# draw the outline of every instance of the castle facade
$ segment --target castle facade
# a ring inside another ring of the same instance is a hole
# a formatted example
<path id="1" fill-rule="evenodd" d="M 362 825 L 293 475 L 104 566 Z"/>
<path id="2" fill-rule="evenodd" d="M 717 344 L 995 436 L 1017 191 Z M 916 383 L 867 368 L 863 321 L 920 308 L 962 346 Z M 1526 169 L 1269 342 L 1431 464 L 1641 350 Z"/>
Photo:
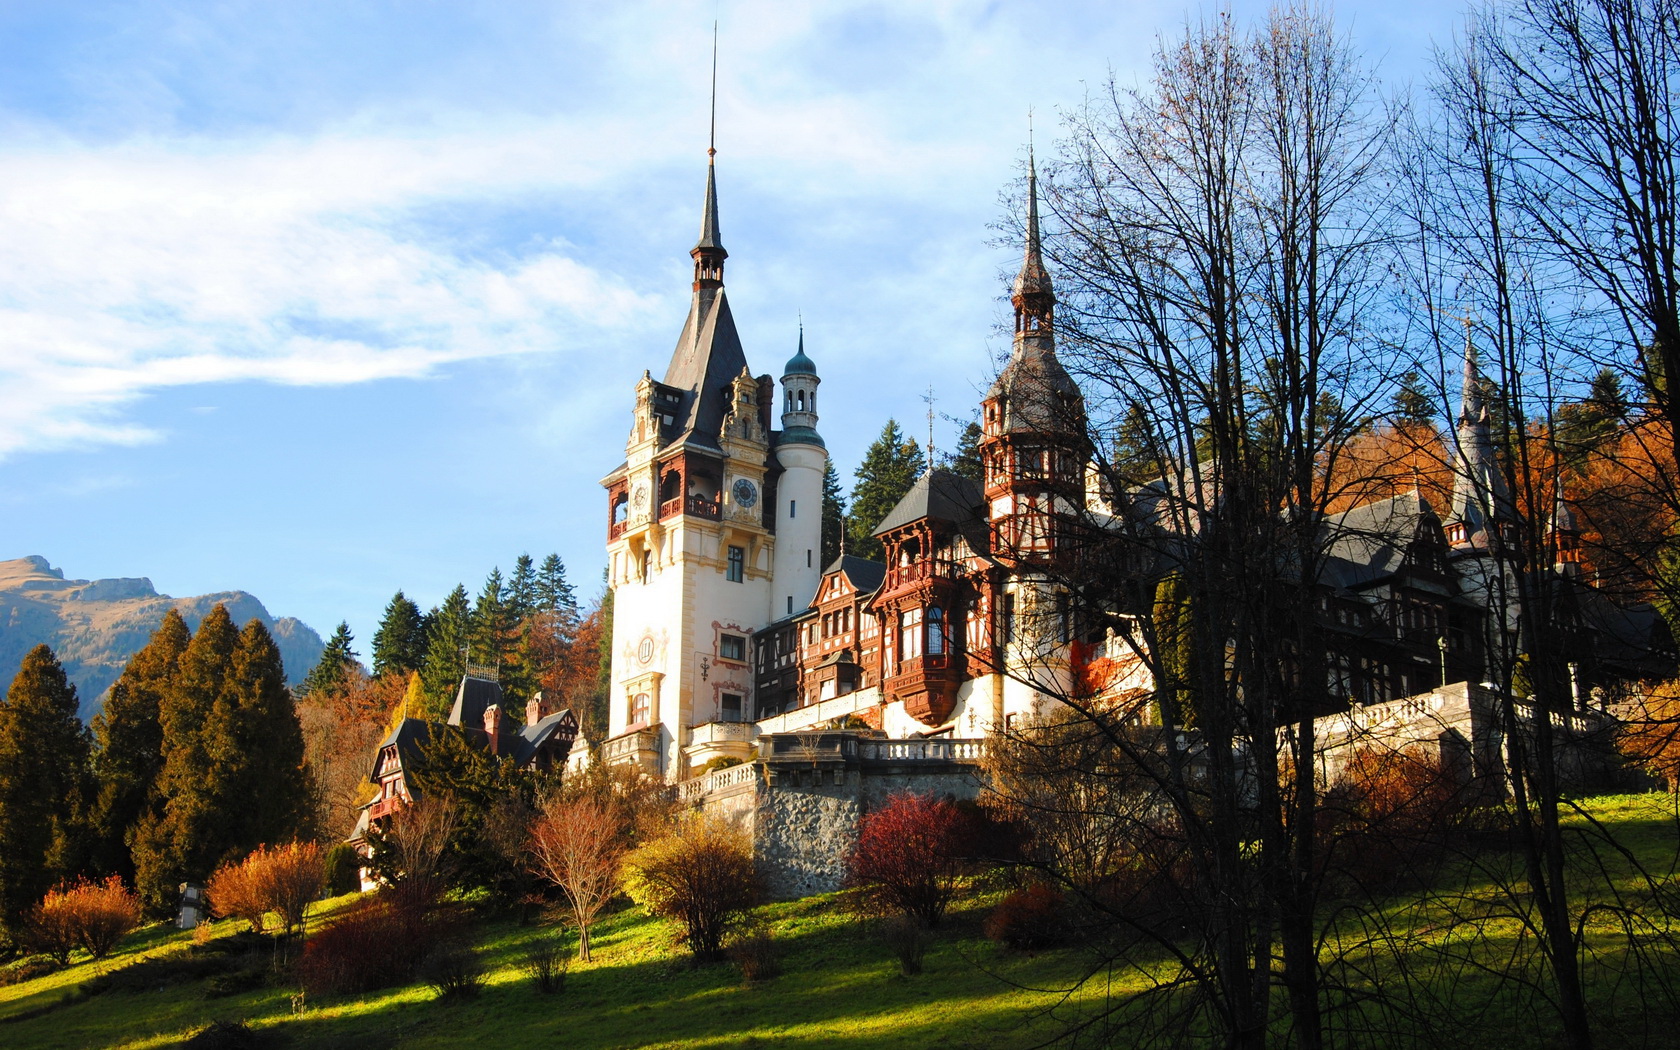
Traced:
<path id="1" fill-rule="evenodd" d="M 874 530 L 885 551 L 882 563 L 847 555 L 821 565 L 822 478 L 829 458 L 819 430 L 817 368 L 800 343 L 778 378 L 750 370 L 725 292 L 715 170 L 709 162 L 689 313 L 662 379 L 645 371 L 636 387 L 624 462 L 605 476 L 609 578 L 614 597 L 609 737 L 601 744 L 603 761 L 635 764 L 668 781 L 686 781 L 726 760 L 748 760 L 761 737 L 816 727 L 867 727 L 888 738 L 983 738 L 1087 680 L 1101 661 L 1103 689 L 1141 695 L 1153 685 L 1132 640 L 1086 626 L 1116 617 L 1085 617 L 1062 582 L 1070 562 L 1115 539 L 1120 503 L 1150 499 L 1148 492 L 1115 495 L 1094 475 L 1082 392 L 1057 358 L 1054 333 L 1056 297 L 1041 248 L 1034 174 L 1022 265 L 1012 288 L 1014 331 L 1011 357 L 981 403 L 983 479 L 931 468 Z M 1513 619 L 1502 603 L 1500 537 L 1513 512 L 1500 476 L 1471 351 L 1458 419 L 1455 495 L 1443 515 L 1415 491 L 1327 518 L 1326 559 L 1317 612 L 1331 641 L 1330 692 L 1356 706 L 1387 703 L 1456 682 L 1480 681 Z M 1582 593 L 1573 660 L 1592 663 L 1611 630 L 1633 651 L 1651 640 L 1654 617 L 1621 611 L 1594 619 L 1592 589 L 1580 582 L 1575 521 L 1561 501 L 1550 523 L 1559 584 Z M 1147 616 L 1160 566 L 1140 557 L 1133 568 L 1137 586 L 1115 586 L 1110 611 Z"/>

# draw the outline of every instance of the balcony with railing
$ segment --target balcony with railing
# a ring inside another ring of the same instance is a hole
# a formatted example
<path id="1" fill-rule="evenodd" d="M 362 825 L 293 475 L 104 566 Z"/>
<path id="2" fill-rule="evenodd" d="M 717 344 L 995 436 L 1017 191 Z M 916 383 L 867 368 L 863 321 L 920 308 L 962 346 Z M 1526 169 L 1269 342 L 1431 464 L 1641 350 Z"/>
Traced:
<path id="1" fill-rule="evenodd" d="M 690 737 L 690 746 L 702 746 L 732 743 L 751 743 L 757 739 L 759 731 L 756 723 L 739 721 L 715 721 L 692 727 Z"/>
<path id="2" fill-rule="evenodd" d="M 958 574 L 956 564 L 948 561 L 916 561 L 908 564 L 892 566 L 887 571 L 883 591 L 889 591 L 925 580 L 944 580 L 955 579 Z"/>
<path id="3" fill-rule="evenodd" d="M 626 732 L 603 742 L 601 746 L 601 760 L 608 764 L 635 764 L 648 768 L 658 768 L 659 741 L 657 729 L 644 727 Z"/>

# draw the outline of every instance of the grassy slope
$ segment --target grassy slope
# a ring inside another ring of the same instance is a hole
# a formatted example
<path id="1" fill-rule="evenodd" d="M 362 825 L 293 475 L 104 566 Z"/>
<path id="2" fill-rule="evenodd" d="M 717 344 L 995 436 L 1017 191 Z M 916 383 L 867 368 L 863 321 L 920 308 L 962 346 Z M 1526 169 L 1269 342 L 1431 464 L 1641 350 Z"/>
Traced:
<path id="1" fill-rule="evenodd" d="M 289 988 L 265 987 L 221 998 L 206 998 L 203 981 L 183 981 L 153 990 L 78 996 L 77 986 L 102 970 L 118 970 L 143 957 L 186 956 L 192 937 L 158 926 L 135 936 L 101 966 L 89 963 L 0 991 L 0 1046 L 11 1048 L 166 1047 L 215 1018 L 239 1019 L 274 1032 L 289 1046 L 451 1048 L 478 1042 L 500 1047 L 734 1047 L 778 1045 L 897 1047 L 1025 1047 L 1056 1031 L 1059 1018 L 1043 1016 L 1087 959 L 1072 950 L 1027 957 L 1001 951 L 978 936 L 981 907 L 960 908 L 929 950 L 924 975 L 902 978 L 885 948 L 831 896 L 768 906 L 763 911 L 784 951 L 782 975 L 758 987 L 742 988 L 733 966 L 690 969 L 684 953 L 672 945 L 672 928 L 627 908 L 595 930 L 596 963 L 572 968 L 563 994 L 539 996 L 519 970 L 525 950 L 546 931 L 500 921 L 478 929 L 489 984 L 477 1001 L 438 1003 L 426 987 L 410 986 L 356 1000 L 312 1002 L 295 1014 Z M 1521 947 L 1520 924 L 1498 917 L 1466 953 L 1477 959 L 1449 989 L 1454 1012 L 1510 1037 L 1500 1044 L 1546 1046 L 1543 1005 L 1500 980 L 1501 954 Z M 1674 815 L 1659 795 L 1596 799 L 1590 807 L 1649 866 L 1672 874 L 1676 847 Z M 1485 894 L 1472 893 L 1454 909 L 1402 897 L 1380 919 L 1413 939 L 1421 955 L 1463 938 L 1462 912 Z M 1670 1044 L 1680 1036 L 1655 1030 L 1653 1018 L 1617 1008 L 1606 1012 L 1604 1043 L 1620 1047 Z M 1061 1018 L 1094 1002 L 1102 992 L 1095 981 L 1057 1011 Z M 1342 927 L 1344 947 L 1372 922 L 1367 917 Z M 1632 886 L 1619 862 L 1612 875 Z"/>

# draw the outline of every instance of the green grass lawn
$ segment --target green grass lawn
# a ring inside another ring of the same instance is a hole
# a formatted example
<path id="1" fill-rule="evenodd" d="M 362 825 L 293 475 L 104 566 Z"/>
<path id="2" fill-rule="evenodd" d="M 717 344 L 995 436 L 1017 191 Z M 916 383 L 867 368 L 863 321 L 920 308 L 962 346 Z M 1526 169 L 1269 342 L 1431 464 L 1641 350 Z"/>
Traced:
<path id="1" fill-rule="evenodd" d="M 102 964 L 83 961 L 48 976 L 0 989 L 0 1046 L 12 1050 L 95 1047 L 168 1048 L 215 1019 L 240 1020 L 265 1033 L 270 1046 L 331 1048 L 522 1047 L 1028 1047 L 1043 1041 L 1114 994 L 1123 997 L 1149 977 L 1137 969 L 1106 976 L 1065 993 L 1095 959 L 1089 950 L 1067 949 L 1027 955 L 1006 951 L 979 935 L 994 890 L 961 901 L 931 943 L 922 974 L 907 978 L 873 928 L 850 915 L 840 894 L 760 908 L 783 954 L 780 976 L 745 987 L 733 965 L 692 968 L 671 926 L 627 905 L 595 927 L 593 964 L 572 964 L 563 992 L 540 995 L 522 969 L 526 952 L 553 928 L 490 918 L 474 926 L 475 943 L 488 975 L 477 999 L 449 1003 L 420 983 L 354 998 L 294 1001 L 295 986 L 272 977 L 271 947 L 226 951 L 193 946 L 193 935 L 159 925 L 140 931 Z M 1365 1034 L 1338 1040 L 1342 1045 L 1432 1045 L 1447 1009 L 1481 1036 L 1459 1046 L 1552 1046 L 1543 993 L 1507 979 L 1534 953 L 1514 907 L 1485 885 L 1512 867 L 1496 853 L 1442 873 L 1454 892 L 1442 901 L 1401 894 L 1380 908 L 1338 915 L 1325 951 L 1344 954 L 1352 998 L 1390 979 L 1398 966 L 1359 945 L 1380 927 L 1384 952 L 1403 943 L 1410 962 L 1430 960 L 1432 989 L 1404 1015 L 1372 1017 L 1359 1005 L 1345 1012 Z M 1592 799 L 1587 807 L 1660 882 L 1655 896 L 1628 857 L 1612 852 L 1577 860 L 1607 896 L 1650 901 L 1651 930 L 1666 929 L 1673 911 L 1665 901 L 1679 848 L 1674 811 L 1665 796 Z M 1599 949 L 1591 975 L 1604 1045 L 1623 1050 L 1639 1046 L 1680 1046 L 1680 1027 L 1641 1007 L 1654 989 L 1630 980 L 1614 946 L 1628 941 L 1611 912 L 1584 920 Z M 232 939 L 234 922 L 222 922 L 214 933 L 223 946 L 251 942 Z M 328 918 L 352 897 L 320 904 L 315 921 Z M 1658 961 L 1663 978 L 1680 987 L 1680 970 Z M 1465 921 L 1478 908 L 1486 921 Z"/>

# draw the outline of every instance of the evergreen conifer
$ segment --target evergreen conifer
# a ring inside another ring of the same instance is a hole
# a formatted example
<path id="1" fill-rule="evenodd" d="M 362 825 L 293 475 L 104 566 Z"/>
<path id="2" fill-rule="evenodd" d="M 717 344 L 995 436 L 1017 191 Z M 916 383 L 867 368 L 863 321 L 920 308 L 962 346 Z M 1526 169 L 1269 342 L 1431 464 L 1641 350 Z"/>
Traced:
<path id="1" fill-rule="evenodd" d="M 489 574 L 473 608 L 471 618 L 469 661 L 491 666 L 499 666 L 508 654 L 513 645 L 516 623 L 508 604 L 503 577 L 498 567 Z"/>
<path id="2" fill-rule="evenodd" d="M 472 610 L 465 588 L 458 584 L 441 605 L 428 614 L 430 622 L 427 638 L 427 653 L 421 672 L 425 702 L 423 710 L 411 708 L 408 716 L 423 719 L 440 718 L 450 707 L 464 671 L 472 624 Z"/>
<path id="3" fill-rule="evenodd" d="M 537 578 L 533 558 L 527 553 L 522 553 L 516 560 L 514 569 L 508 580 L 506 600 L 509 613 L 516 623 L 526 618 L 537 609 Z"/>
<path id="4" fill-rule="evenodd" d="M 1396 424 L 1417 426 L 1433 424 L 1440 412 L 1438 401 L 1425 387 L 1419 372 L 1412 370 L 1404 373 L 1393 403 L 1393 416 Z"/>
<path id="5" fill-rule="evenodd" d="M 219 857 L 209 851 L 220 837 L 215 826 L 221 816 L 208 790 L 212 761 L 207 730 L 230 668 L 239 636 L 224 606 L 217 604 L 204 619 L 181 655 L 178 674 L 161 695 L 159 714 L 164 763 L 157 780 L 158 807 L 143 816 L 135 832 L 133 857 L 138 891 L 150 910 L 157 914 L 168 913 L 178 898 L 177 884 L 189 879 L 204 880 Z"/>
<path id="6" fill-rule="evenodd" d="M 77 694 L 51 648 L 42 643 L 27 653 L 5 697 L 0 699 L 0 922 L 15 935 L 28 909 L 58 880 L 80 873 L 87 860 L 86 816 L 92 794 L 89 773 L 91 735 L 79 718 Z"/>
<path id="7" fill-rule="evenodd" d="M 426 648 L 425 619 L 416 603 L 408 599 L 400 589 L 388 603 L 372 644 L 373 674 L 379 676 L 393 672 L 402 674 L 418 670 L 423 664 Z"/>
<path id="8" fill-rule="evenodd" d="M 825 465 L 823 481 L 823 491 L 821 537 L 821 555 L 823 569 L 832 563 L 841 553 L 841 538 L 846 525 L 846 505 L 832 460 Z"/>
<path id="9" fill-rule="evenodd" d="M 212 758 L 212 794 L 225 816 L 222 841 L 204 851 L 219 858 L 248 851 L 261 844 L 287 841 L 307 830 L 308 800 L 302 732 L 277 646 L 261 620 L 251 619 L 239 635 L 224 690 L 215 703 L 210 725 L 206 727 L 207 748 Z"/>
<path id="10" fill-rule="evenodd" d="M 538 571 L 536 587 L 537 602 L 540 607 L 555 611 L 568 611 L 575 616 L 577 609 L 577 600 L 574 588 L 567 580 L 563 562 L 557 554 L 551 553 L 543 561 Z"/>
<path id="11" fill-rule="evenodd" d="M 191 634 L 177 609 L 169 609 L 147 645 L 134 654 L 109 692 L 101 712 L 92 723 L 97 746 L 94 763 L 98 787 L 95 815 L 96 852 L 93 866 L 102 873 L 115 873 L 132 882 L 135 872 L 129 844 L 139 822 L 155 801 L 156 782 L 164 763 L 160 708 L 163 696 L 173 683 Z"/>
<path id="12" fill-rule="evenodd" d="M 301 685 L 300 691 L 305 694 L 328 694 L 343 687 L 353 666 L 357 664 L 357 654 L 352 648 L 353 636 L 346 622 L 341 621 L 324 648 L 320 658 Z"/>
<path id="13" fill-rule="evenodd" d="M 855 555 L 878 560 L 882 556 L 880 543 L 873 535 L 874 530 L 910 489 L 925 470 L 926 463 L 923 451 L 913 439 L 907 440 L 895 420 L 889 419 L 880 435 L 866 451 L 863 461 L 856 473 L 856 482 L 850 498 L 851 511 L 848 550 Z"/>
<path id="14" fill-rule="evenodd" d="M 979 448 L 983 436 L 983 432 L 978 422 L 971 420 L 964 428 L 959 438 L 956 452 L 948 466 L 951 471 L 979 485 L 984 485 L 984 467 Z"/>

